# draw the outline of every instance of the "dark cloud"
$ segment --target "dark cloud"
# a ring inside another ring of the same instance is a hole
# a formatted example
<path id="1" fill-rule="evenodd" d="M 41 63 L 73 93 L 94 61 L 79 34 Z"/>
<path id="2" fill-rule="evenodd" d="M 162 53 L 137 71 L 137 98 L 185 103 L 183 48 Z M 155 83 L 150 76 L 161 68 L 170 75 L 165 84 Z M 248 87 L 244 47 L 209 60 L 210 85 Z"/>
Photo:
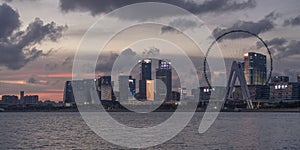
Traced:
<path id="1" fill-rule="evenodd" d="M 199 24 L 195 21 L 184 18 L 178 18 L 180 19 L 176 19 L 170 22 L 168 26 L 163 26 L 161 29 L 161 34 L 167 33 L 170 32 L 178 32 L 183 31 L 189 29 L 194 29 L 194 28 L 202 26 L 202 24 Z M 174 28 L 176 28 L 181 31 L 178 31 Z"/>
<path id="2" fill-rule="evenodd" d="M 136 52 L 129 48 L 127 49 L 126 49 L 120 53 L 122 54 L 120 55 L 131 56 L 135 56 L 136 54 Z"/>
<path id="3" fill-rule="evenodd" d="M 202 3 L 201 4 L 194 1 L 188 0 L 190 1 L 182 0 L 171 0 L 173 1 L 167 0 L 132 0 L 128 1 L 118 0 L 90 0 L 86 1 L 80 0 L 60 0 L 60 7 L 63 12 L 76 11 L 89 12 L 93 15 L 102 14 L 107 13 L 115 9 L 128 5 L 136 3 L 147 2 L 159 2 L 172 4 L 185 9 L 193 13 L 197 14 L 201 14 L 214 12 L 225 12 L 232 11 L 241 10 L 249 8 L 252 8 L 256 6 L 256 4 L 255 0 L 248 0 L 241 2 L 237 2 L 233 0 L 206 0 Z M 155 8 L 151 8 L 149 9 L 153 9 Z"/>
<path id="4" fill-rule="evenodd" d="M 299 46 L 300 48 L 300 41 L 293 40 L 291 41 L 286 40 L 288 39 L 282 38 L 276 38 L 269 40 L 265 40 L 265 42 L 268 46 L 272 53 L 272 56 L 273 54 L 275 60 L 282 59 L 291 56 L 296 55 L 300 55 Z M 261 42 L 257 42 L 256 45 L 257 49 L 264 48 L 264 47 Z"/>
<path id="5" fill-rule="evenodd" d="M 275 38 L 269 41 L 267 40 L 263 41 L 269 46 L 267 47 L 277 47 L 282 46 L 288 42 L 285 38 Z M 264 47 L 263 43 L 258 41 L 256 44 L 257 48 L 260 49 L 262 47 Z"/>
<path id="6" fill-rule="evenodd" d="M 213 30 L 213 36 L 216 38 L 227 32 L 234 30 L 245 30 L 255 34 L 258 34 L 266 32 L 272 30 L 275 26 L 274 20 L 277 19 L 278 15 L 273 12 L 264 17 L 264 18 L 256 22 L 248 21 L 239 21 L 234 24 L 230 27 L 222 29 L 223 28 L 218 27 Z M 225 36 L 221 39 L 231 39 L 246 38 L 251 37 L 251 35 L 242 33 L 234 33 Z"/>
<path id="7" fill-rule="evenodd" d="M 140 58 L 135 51 L 130 48 L 124 50 L 119 54 L 115 53 L 105 54 L 100 56 L 102 57 L 99 57 L 97 62 L 96 69 L 97 72 L 110 73 L 114 64 L 118 57 L 118 62 L 127 62 L 128 59 L 136 59 Z M 144 51 L 142 53 L 142 58 L 150 57 L 159 55 L 160 51 L 159 49 L 154 47 L 150 47 L 149 49 L 144 49 Z M 117 65 L 116 67 L 120 69 L 122 69 L 124 66 L 125 68 L 127 67 L 131 65 L 132 64 L 128 64 L 123 63 L 119 64 L 115 64 Z"/>
<path id="8" fill-rule="evenodd" d="M 56 63 L 49 63 L 45 64 L 45 65 L 44 69 L 47 71 L 51 71 L 56 69 L 58 66 L 58 64 Z"/>
<path id="9" fill-rule="evenodd" d="M 296 26 L 300 25 L 300 15 L 294 18 L 288 19 L 284 21 L 284 26 L 289 26 L 287 25 Z"/>
<path id="10" fill-rule="evenodd" d="M 115 61 L 119 55 L 115 53 L 111 53 L 111 54 L 104 56 L 103 54 L 100 59 L 99 57 L 96 67 L 95 71 L 96 70 L 98 72 L 105 72 L 103 73 L 111 72 L 111 70 Z"/>
<path id="11" fill-rule="evenodd" d="M 31 76 L 31 77 L 27 79 L 26 83 L 33 84 L 35 84 L 44 85 L 48 83 L 47 81 L 40 80 L 35 76 Z"/>
<path id="12" fill-rule="evenodd" d="M 11 7 L 4 3 L 5 4 L 0 5 L 0 19 L 1 17 L 0 26 L 0 41 L 4 41 L 8 39 L 5 39 L 12 34 L 12 32 L 18 28 L 19 28 L 20 24 L 21 24 L 19 18 L 19 14 L 11 8 Z"/>
<path id="13" fill-rule="evenodd" d="M 149 49 L 144 49 L 143 53 L 142 54 L 147 57 L 154 56 L 155 56 L 159 55 L 160 51 L 158 48 L 154 47 L 150 47 Z"/>
<path id="14" fill-rule="evenodd" d="M 161 34 L 170 33 L 176 32 L 178 31 L 174 28 L 170 26 L 163 26 L 161 29 Z"/>
<path id="15" fill-rule="evenodd" d="M 1 26 L 0 31 L 1 36 L 0 37 L 0 53 L 1 51 L 0 60 L 0 66 L 4 66 L 9 69 L 16 70 L 21 68 L 27 64 L 27 63 L 32 61 L 41 56 L 48 56 L 52 51 L 47 52 L 49 53 L 43 53 L 43 51 L 35 48 L 36 45 L 41 44 L 41 42 L 45 40 L 49 40 L 55 42 L 62 36 L 62 32 L 67 29 L 67 26 L 58 26 L 53 22 L 45 24 L 41 19 L 37 18 L 31 23 L 28 26 L 23 32 L 18 29 L 20 21 L 18 13 L 6 4 L 0 5 L 0 21 L 1 19 L 0 26 Z M 6 20 L 11 23 L 2 23 L 2 20 Z M 8 15 L 5 14 L 8 12 Z"/>
<path id="16" fill-rule="evenodd" d="M 70 56 L 66 57 L 62 64 L 64 66 L 72 64 L 73 62 L 74 57 L 73 56 Z"/>
<path id="17" fill-rule="evenodd" d="M 293 40 L 289 42 L 286 46 L 283 46 L 273 47 L 278 49 L 275 49 L 278 51 L 278 55 L 277 53 L 276 58 L 280 59 L 288 57 L 288 56 L 299 55 L 300 53 L 299 49 L 300 45 L 300 41 Z"/>

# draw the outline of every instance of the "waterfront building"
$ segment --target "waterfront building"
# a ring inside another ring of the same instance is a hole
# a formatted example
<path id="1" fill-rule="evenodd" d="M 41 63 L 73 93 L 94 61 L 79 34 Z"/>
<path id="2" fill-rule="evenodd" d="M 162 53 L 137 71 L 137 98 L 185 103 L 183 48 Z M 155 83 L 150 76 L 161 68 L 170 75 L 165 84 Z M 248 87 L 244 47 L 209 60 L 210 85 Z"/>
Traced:
<path id="1" fill-rule="evenodd" d="M 287 76 L 275 76 L 271 78 L 271 83 L 288 83 L 289 81 L 289 77 Z"/>
<path id="2" fill-rule="evenodd" d="M 156 96 L 161 97 L 165 97 L 165 100 L 171 100 L 172 98 L 172 74 L 171 61 L 169 60 L 159 60 L 158 69 L 156 69 L 156 79 L 158 79 L 162 81 L 163 85 L 157 84 L 156 86 L 156 90 L 158 95 Z"/>
<path id="3" fill-rule="evenodd" d="M 24 97 L 24 93 L 25 95 L 24 91 L 20 91 L 20 99 L 19 97 L 20 104 L 24 105 L 25 104 Z"/>
<path id="4" fill-rule="evenodd" d="M 299 100 L 300 98 L 300 83 L 298 82 L 283 82 L 279 84 L 277 83 L 271 83 L 270 86 L 270 101 L 284 101 Z"/>
<path id="5" fill-rule="evenodd" d="M 15 106 L 19 104 L 18 96 L 12 95 L 3 95 L 2 98 L 2 104 L 5 104 L 11 106 Z"/>
<path id="6" fill-rule="evenodd" d="M 247 85 L 263 85 L 266 83 L 267 79 L 267 67 L 266 56 L 258 53 L 252 52 L 248 52 L 244 54 L 244 73 Z"/>
<path id="7" fill-rule="evenodd" d="M 111 76 L 104 76 L 100 77 L 97 81 L 97 85 L 98 93 L 101 101 L 102 100 L 114 100 L 113 86 L 113 82 L 111 80 Z"/>
<path id="8" fill-rule="evenodd" d="M 39 99 L 38 95 L 27 95 L 25 96 L 24 97 L 25 105 L 37 105 L 39 100 Z"/>
<path id="9" fill-rule="evenodd" d="M 155 85 L 154 80 L 146 80 L 146 100 L 153 101 L 154 101 L 155 97 L 154 99 L 155 95 L 155 90 L 154 92 Z"/>
<path id="10" fill-rule="evenodd" d="M 250 98 L 253 100 L 268 100 L 270 96 L 270 87 L 267 85 L 247 85 L 250 95 Z M 243 96 L 241 86 L 237 85 L 239 86 L 235 86 L 233 94 L 233 100 L 243 100 Z"/>
<path id="11" fill-rule="evenodd" d="M 140 72 L 139 89 L 139 94 L 141 99 L 147 99 L 146 94 L 146 81 L 148 80 L 152 80 L 152 60 L 150 59 L 144 59 L 139 61 L 140 63 L 140 67 L 141 71 Z"/>
<path id="12" fill-rule="evenodd" d="M 119 100 L 126 100 L 133 99 L 133 97 L 134 97 L 136 93 L 135 90 L 136 90 L 135 79 L 131 78 L 133 77 L 131 76 L 121 75 L 123 76 L 119 76 Z"/>
<path id="13" fill-rule="evenodd" d="M 65 83 L 64 92 L 63 99 L 63 103 L 66 105 L 71 105 L 75 104 L 75 100 L 72 87 L 72 81 L 66 81 Z"/>

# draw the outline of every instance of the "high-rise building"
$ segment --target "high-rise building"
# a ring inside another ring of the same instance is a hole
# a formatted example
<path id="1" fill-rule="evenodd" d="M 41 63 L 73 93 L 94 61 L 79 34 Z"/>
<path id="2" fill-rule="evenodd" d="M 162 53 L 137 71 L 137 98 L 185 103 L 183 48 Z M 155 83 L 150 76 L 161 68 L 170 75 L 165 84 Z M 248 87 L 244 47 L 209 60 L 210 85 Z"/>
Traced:
<path id="1" fill-rule="evenodd" d="M 111 76 L 103 76 L 98 79 L 98 88 L 100 100 L 114 100 L 113 95 L 114 97 L 112 85 Z"/>
<path id="2" fill-rule="evenodd" d="M 92 101 L 92 97 L 93 91 L 96 91 L 95 82 L 95 80 L 93 79 L 82 79 L 84 80 L 80 80 L 66 81 L 65 85 L 64 94 L 64 104 L 70 105 L 81 104 L 89 104 L 93 103 Z M 75 103 L 75 99 L 76 97 L 76 101 Z"/>
<path id="3" fill-rule="evenodd" d="M 119 100 L 126 100 L 133 99 L 133 98 L 135 95 L 135 87 L 136 89 L 135 83 L 135 79 L 131 78 L 133 77 L 131 76 L 121 75 L 123 76 L 119 76 Z"/>
<path id="4" fill-rule="evenodd" d="M 140 98 L 143 99 L 147 99 L 146 94 L 146 80 L 152 80 L 152 60 L 150 59 L 142 59 L 144 60 L 140 60 L 141 70 L 140 78 L 139 83 L 139 88 Z"/>
<path id="5" fill-rule="evenodd" d="M 25 95 L 24 91 L 20 91 L 20 97 L 19 101 L 20 99 L 20 104 L 24 105 L 25 104 L 24 97 L 24 93 Z"/>
<path id="6" fill-rule="evenodd" d="M 267 68 L 266 64 L 267 64 L 266 60 L 266 56 L 258 53 L 252 52 L 248 52 L 244 54 L 244 73 L 247 84 L 248 85 L 263 85 L 266 83 L 267 79 Z"/>
<path id="7" fill-rule="evenodd" d="M 131 78 L 127 81 L 129 81 L 129 88 L 130 96 L 135 96 L 136 94 L 136 79 Z"/>
<path id="8" fill-rule="evenodd" d="M 297 80 L 300 84 L 300 75 L 298 75 Z"/>
<path id="9" fill-rule="evenodd" d="M 156 79 L 158 79 L 162 81 L 164 85 L 157 84 L 156 86 L 156 90 L 159 98 L 162 96 L 160 95 L 165 95 L 165 100 L 171 100 L 172 98 L 172 71 L 171 64 L 170 60 L 159 60 L 159 65 L 157 70 L 156 68 Z"/>
<path id="10" fill-rule="evenodd" d="M 64 89 L 63 102 L 65 104 L 73 104 L 71 105 L 75 104 L 75 100 L 72 87 L 72 81 L 67 81 L 66 80 Z"/>
<path id="11" fill-rule="evenodd" d="M 154 101 L 155 94 L 154 89 L 154 80 L 146 80 L 146 99 L 150 101 Z"/>

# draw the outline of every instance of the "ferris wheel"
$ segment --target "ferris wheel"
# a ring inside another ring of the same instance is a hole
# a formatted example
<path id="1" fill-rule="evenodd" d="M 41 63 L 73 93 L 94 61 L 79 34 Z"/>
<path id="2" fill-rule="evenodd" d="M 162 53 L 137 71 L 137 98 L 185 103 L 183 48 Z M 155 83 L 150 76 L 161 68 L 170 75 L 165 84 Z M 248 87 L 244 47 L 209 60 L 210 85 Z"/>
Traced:
<path id="1" fill-rule="evenodd" d="M 273 67 L 273 60 L 272 56 L 271 51 L 266 43 L 261 37 L 254 33 L 244 30 L 233 30 L 226 32 L 217 37 L 214 42 L 210 45 L 204 57 L 203 67 L 204 77 L 208 87 L 210 88 L 211 90 L 212 86 L 210 82 L 208 70 L 209 70 L 208 62 L 207 62 L 210 57 L 210 53 L 212 48 L 213 48 L 217 43 L 221 50 L 225 60 L 227 70 L 226 73 L 230 72 L 229 69 L 233 61 L 243 61 L 243 57 L 245 53 L 250 52 L 254 52 L 262 54 L 266 56 L 267 56 L 267 75 L 268 73 L 267 78 L 264 84 L 264 85 L 268 85 L 272 75 Z"/>

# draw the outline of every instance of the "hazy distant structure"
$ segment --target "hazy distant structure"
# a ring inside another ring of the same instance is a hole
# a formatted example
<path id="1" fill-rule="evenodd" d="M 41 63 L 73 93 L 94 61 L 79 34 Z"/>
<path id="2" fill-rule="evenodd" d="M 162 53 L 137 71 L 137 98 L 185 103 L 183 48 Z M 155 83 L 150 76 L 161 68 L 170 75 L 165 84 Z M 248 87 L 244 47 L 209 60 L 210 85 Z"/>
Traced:
<path id="1" fill-rule="evenodd" d="M 99 94 L 100 100 L 114 100 L 113 95 L 114 97 L 113 90 L 113 85 L 111 80 L 111 76 L 104 76 L 100 77 L 97 81 L 97 89 Z"/>
<path id="2" fill-rule="evenodd" d="M 119 75 L 119 100 L 126 100 L 133 99 L 136 93 L 136 83 L 135 79 L 132 78 L 132 76 L 125 75 L 121 75 L 120 77 Z"/>
<path id="3" fill-rule="evenodd" d="M 159 60 L 158 68 L 156 70 L 156 79 L 158 79 L 162 81 L 164 85 L 165 86 L 159 85 L 156 86 L 156 90 L 159 98 L 161 95 L 165 95 L 165 100 L 171 100 L 172 98 L 172 72 L 171 61 L 169 60 Z"/>
<path id="4" fill-rule="evenodd" d="M 66 105 L 70 105 L 68 104 L 72 105 L 75 104 L 75 100 L 72 87 L 72 81 L 66 81 L 65 84 L 64 90 L 63 103 Z"/>
<path id="5" fill-rule="evenodd" d="M 244 72 L 247 85 L 263 85 L 266 83 L 267 79 L 267 66 L 266 56 L 258 53 L 252 52 L 248 52 L 244 54 Z"/>
<path id="6" fill-rule="evenodd" d="M 24 91 L 20 91 L 20 99 L 19 97 L 20 103 L 21 105 L 25 105 L 24 96 L 25 92 L 24 94 Z"/>
<path id="7" fill-rule="evenodd" d="M 140 63 L 140 67 L 141 71 L 140 72 L 139 89 L 139 94 L 141 99 L 147 99 L 146 92 L 146 81 L 148 80 L 152 80 L 152 60 L 150 59 L 144 59 L 139 61 Z"/>
<path id="8" fill-rule="evenodd" d="M 300 75 L 298 75 L 297 80 L 298 83 L 300 83 Z"/>

